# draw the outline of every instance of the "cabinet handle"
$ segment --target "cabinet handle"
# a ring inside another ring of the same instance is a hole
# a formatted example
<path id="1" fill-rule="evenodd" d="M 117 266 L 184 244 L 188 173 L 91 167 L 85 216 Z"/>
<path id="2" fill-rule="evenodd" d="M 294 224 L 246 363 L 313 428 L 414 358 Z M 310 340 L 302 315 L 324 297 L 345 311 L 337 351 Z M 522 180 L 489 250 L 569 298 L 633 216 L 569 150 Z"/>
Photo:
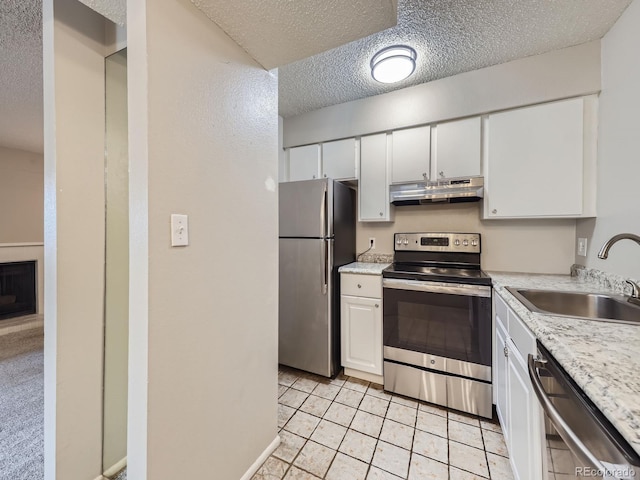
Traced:
<path id="1" fill-rule="evenodd" d="M 361 288 L 361 284 L 357 284 L 357 287 L 360 288 Z"/>
<path id="2" fill-rule="evenodd" d="M 383 216 L 383 212 L 379 212 L 379 215 L 382 216 Z"/>
<path id="3" fill-rule="evenodd" d="M 375 308 L 379 308 L 379 304 L 375 304 Z"/>
<path id="4" fill-rule="evenodd" d="M 490 212 L 493 214 L 497 214 L 497 209 L 494 209 Z"/>
<path id="5" fill-rule="evenodd" d="M 444 171 L 440 171 L 439 173 L 440 177 L 444 177 L 445 175 L 444 176 Z"/>
<path id="6" fill-rule="evenodd" d="M 505 358 L 506 357 L 508 357 L 508 348 L 505 346 L 503 350 Z"/>
<path id="7" fill-rule="evenodd" d="M 316 177 L 316 175 L 313 175 L 312 178 L 315 179 Z"/>
<path id="8" fill-rule="evenodd" d="M 425 172 L 421 175 L 423 176 L 424 180 L 427 180 L 427 173 Z"/>
<path id="9" fill-rule="evenodd" d="M 324 178 L 328 177 L 327 176 L 327 174 L 324 174 Z"/>

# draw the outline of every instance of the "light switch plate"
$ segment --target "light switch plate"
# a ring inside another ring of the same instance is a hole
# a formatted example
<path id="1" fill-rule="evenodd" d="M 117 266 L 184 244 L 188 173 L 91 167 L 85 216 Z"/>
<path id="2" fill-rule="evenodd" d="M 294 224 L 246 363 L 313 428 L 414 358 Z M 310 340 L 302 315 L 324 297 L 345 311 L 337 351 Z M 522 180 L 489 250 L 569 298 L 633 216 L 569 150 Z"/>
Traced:
<path id="1" fill-rule="evenodd" d="M 171 247 L 182 246 L 188 246 L 189 242 L 188 231 L 188 216 L 181 214 L 171 214 Z"/>
<path id="2" fill-rule="evenodd" d="M 578 238 L 577 250 L 577 254 L 580 256 L 586 256 L 587 254 L 587 238 Z"/>

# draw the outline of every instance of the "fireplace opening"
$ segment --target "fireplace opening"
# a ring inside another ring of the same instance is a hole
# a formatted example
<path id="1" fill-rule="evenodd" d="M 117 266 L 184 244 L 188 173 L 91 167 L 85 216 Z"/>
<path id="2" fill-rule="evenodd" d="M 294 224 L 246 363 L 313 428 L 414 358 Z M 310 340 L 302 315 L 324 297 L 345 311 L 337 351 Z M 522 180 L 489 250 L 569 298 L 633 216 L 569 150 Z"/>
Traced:
<path id="1" fill-rule="evenodd" d="M 36 313 L 36 261 L 26 261 L 22 262 L 0 263 L 0 320 Z"/>

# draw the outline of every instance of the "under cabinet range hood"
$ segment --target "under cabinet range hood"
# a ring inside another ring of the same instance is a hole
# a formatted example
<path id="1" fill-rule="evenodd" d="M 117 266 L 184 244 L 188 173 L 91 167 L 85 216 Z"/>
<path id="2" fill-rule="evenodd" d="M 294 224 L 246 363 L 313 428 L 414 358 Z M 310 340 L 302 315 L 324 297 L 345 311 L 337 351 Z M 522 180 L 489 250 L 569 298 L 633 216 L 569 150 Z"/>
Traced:
<path id="1" fill-rule="evenodd" d="M 390 202 L 396 206 L 411 205 L 418 205 L 434 203 L 447 203 L 470 202 L 478 201 L 484 196 L 484 181 L 483 177 L 463 177 L 459 178 L 452 178 L 435 181 L 390 185 Z"/>

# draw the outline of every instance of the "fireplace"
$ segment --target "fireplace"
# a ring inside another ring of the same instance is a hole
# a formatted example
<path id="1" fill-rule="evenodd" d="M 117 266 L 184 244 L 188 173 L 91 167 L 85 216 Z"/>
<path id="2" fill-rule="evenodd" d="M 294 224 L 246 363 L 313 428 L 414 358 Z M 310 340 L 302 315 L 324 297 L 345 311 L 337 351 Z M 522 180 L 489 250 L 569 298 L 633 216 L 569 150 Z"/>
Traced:
<path id="1" fill-rule="evenodd" d="M 0 320 L 36 313 L 36 261 L 24 261 L 20 262 L 0 263 Z"/>

